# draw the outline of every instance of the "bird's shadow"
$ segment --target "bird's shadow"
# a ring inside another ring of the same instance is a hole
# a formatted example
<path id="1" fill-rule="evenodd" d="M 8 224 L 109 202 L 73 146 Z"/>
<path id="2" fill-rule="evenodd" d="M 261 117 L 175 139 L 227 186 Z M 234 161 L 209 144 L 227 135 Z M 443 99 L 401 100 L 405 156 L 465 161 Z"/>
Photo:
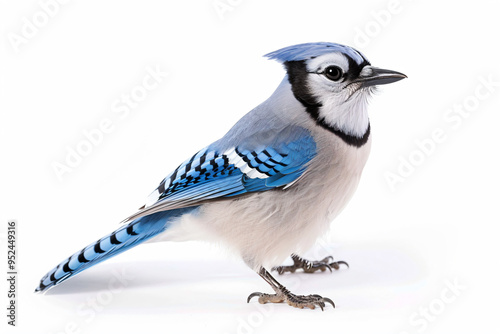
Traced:
<path id="1" fill-rule="evenodd" d="M 122 288 L 131 289 L 156 286 L 168 286 L 173 287 L 187 284 L 194 286 L 212 281 L 217 282 L 232 280 L 261 282 L 257 275 L 242 263 L 231 261 L 216 260 L 202 261 L 198 259 L 194 259 L 187 261 L 136 261 L 114 262 L 105 263 L 89 269 L 45 293 L 49 295 L 87 294 L 115 288 Z M 293 277 L 299 275 L 306 281 L 314 279 L 316 288 L 324 285 L 324 289 L 334 284 L 336 288 L 372 285 L 375 283 L 381 285 L 403 284 L 420 279 L 426 271 L 418 261 L 407 253 L 385 247 L 377 249 L 344 249 L 337 259 L 345 260 L 350 263 L 350 268 L 343 268 L 333 273 L 334 277 L 327 273 L 306 274 L 299 272 L 292 274 L 280 275 L 273 273 L 276 278 L 285 285 Z"/>
<path id="2" fill-rule="evenodd" d="M 201 261 L 194 259 L 191 261 L 134 261 L 114 263 L 105 263 L 90 269 L 46 292 L 46 295 L 58 295 L 91 293 L 105 290 L 126 288 L 129 289 L 156 286 L 163 286 L 185 284 L 187 283 L 192 284 L 225 278 L 234 277 L 247 274 L 254 275 L 252 271 L 243 265 L 236 265 L 223 261 Z"/>

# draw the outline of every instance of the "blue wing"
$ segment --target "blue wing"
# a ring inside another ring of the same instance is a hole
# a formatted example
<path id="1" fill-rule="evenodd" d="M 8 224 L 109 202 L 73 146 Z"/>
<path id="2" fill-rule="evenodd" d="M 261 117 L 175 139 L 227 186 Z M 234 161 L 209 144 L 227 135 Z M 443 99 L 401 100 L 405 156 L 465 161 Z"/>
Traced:
<path id="1" fill-rule="evenodd" d="M 290 138 L 278 138 L 282 141 L 266 145 L 255 145 L 246 148 L 244 144 L 234 147 L 219 149 L 213 144 L 195 154 L 192 158 L 186 161 L 162 181 L 156 190 L 150 195 L 144 208 L 126 220 L 133 219 L 157 212 L 184 207 L 199 205 L 208 200 L 227 198 L 253 192 L 260 192 L 287 186 L 299 178 L 305 171 L 308 163 L 316 154 L 316 144 L 309 132 L 302 129 L 301 133 Z"/>

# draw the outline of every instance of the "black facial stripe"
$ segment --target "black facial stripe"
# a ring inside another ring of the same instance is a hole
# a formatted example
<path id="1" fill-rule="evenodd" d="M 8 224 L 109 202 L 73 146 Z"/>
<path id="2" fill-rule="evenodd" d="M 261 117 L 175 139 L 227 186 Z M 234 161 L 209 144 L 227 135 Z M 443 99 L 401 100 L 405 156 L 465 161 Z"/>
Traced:
<path id="1" fill-rule="evenodd" d="M 352 80 L 358 77 L 360 73 L 364 66 L 369 65 L 371 64 L 365 59 L 364 60 L 361 64 L 357 64 L 350 56 L 346 55 L 346 57 L 348 61 L 349 70 L 346 74 L 346 79 L 348 80 Z"/>
<path id="2" fill-rule="evenodd" d="M 294 96 L 306 107 L 316 107 L 316 110 L 311 110 L 311 112 L 316 111 L 316 117 L 317 115 L 317 108 L 321 107 L 321 105 L 309 90 L 306 84 L 308 75 L 306 66 L 305 61 L 288 61 L 284 63 L 287 70 L 289 82 L 290 82 Z"/>
<path id="3" fill-rule="evenodd" d="M 318 125 L 340 137 L 344 142 L 351 146 L 360 147 L 364 145 L 368 140 L 370 133 L 370 127 L 369 125 L 363 137 L 359 138 L 345 133 L 335 127 L 331 126 L 325 122 L 324 118 L 321 118 L 319 114 L 319 109 L 323 106 L 310 91 L 306 84 L 308 75 L 305 61 L 289 61 L 284 63 L 287 70 L 289 81 L 292 87 L 292 91 L 296 99 L 305 107 L 307 112 L 316 123 Z M 354 62 L 355 69 L 358 66 L 361 72 L 362 67 L 369 63 L 365 60 L 364 64 L 358 65 L 349 57 L 347 57 L 350 62 Z M 350 68 L 351 70 L 351 64 L 349 64 Z"/>

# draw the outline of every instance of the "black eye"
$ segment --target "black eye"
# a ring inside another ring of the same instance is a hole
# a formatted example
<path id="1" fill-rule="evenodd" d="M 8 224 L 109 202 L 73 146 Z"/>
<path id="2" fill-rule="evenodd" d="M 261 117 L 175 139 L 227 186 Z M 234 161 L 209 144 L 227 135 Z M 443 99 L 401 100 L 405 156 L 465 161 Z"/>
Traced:
<path id="1" fill-rule="evenodd" d="M 342 69 L 337 66 L 329 66 L 324 70 L 324 74 L 328 79 L 333 81 L 337 81 L 341 79 L 343 75 Z"/>

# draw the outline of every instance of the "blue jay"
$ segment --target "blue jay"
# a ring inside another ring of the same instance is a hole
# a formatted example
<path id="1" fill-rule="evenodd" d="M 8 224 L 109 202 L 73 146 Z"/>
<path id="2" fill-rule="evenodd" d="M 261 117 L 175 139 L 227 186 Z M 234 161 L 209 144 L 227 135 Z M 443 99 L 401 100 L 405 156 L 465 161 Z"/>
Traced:
<path id="1" fill-rule="evenodd" d="M 265 268 L 273 268 L 292 254 L 294 265 L 275 268 L 281 273 L 302 268 L 306 272 L 336 268 L 344 261 L 333 262 L 331 257 L 318 261 L 308 261 L 298 255 L 309 249 L 349 201 L 355 191 L 369 154 L 371 141 L 367 101 L 375 86 L 395 82 L 407 77 L 402 73 L 373 67 L 363 54 L 350 47 L 334 43 L 304 43 L 286 47 L 265 56 L 284 64 L 287 74 L 271 97 L 240 119 L 225 136 L 196 153 L 163 179 L 138 211 L 123 221 L 121 227 L 72 255 L 46 274 L 35 291 L 45 291 L 90 267 L 146 241 L 210 240 L 223 243 L 235 252 L 273 288 L 274 294 L 256 292 L 249 296 L 247 301 L 256 296 L 260 303 L 276 303 L 285 302 L 294 307 L 324 308 L 326 303 L 334 305 L 332 301 L 319 295 L 295 295 L 278 282 Z"/>

